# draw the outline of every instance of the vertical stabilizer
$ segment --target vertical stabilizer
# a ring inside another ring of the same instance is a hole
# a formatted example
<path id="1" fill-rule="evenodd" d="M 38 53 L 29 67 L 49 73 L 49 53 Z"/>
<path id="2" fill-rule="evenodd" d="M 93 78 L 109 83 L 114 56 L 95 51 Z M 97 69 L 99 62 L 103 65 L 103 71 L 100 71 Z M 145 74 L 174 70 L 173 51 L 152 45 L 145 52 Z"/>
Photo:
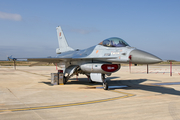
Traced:
<path id="1" fill-rule="evenodd" d="M 75 49 L 73 49 L 70 47 L 69 47 L 64 35 L 62 30 L 60 26 L 58 26 L 57 28 L 56 26 L 58 40 L 59 46 L 60 47 L 56 49 L 56 53 L 59 54 L 63 52 L 69 51 L 73 51 Z"/>

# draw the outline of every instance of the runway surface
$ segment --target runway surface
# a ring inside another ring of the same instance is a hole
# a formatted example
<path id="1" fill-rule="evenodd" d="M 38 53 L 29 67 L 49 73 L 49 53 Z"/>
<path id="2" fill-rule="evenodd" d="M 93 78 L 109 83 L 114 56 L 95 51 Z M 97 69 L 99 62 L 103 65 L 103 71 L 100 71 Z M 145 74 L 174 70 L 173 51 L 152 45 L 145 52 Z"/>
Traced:
<path id="1" fill-rule="evenodd" d="M 111 119 L 136 120 L 142 119 L 151 120 L 180 120 L 180 66 L 173 66 L 173 76 L 170 76 L 169 70 L 169 66 L 153 66 L 149 66 L 149 74 L 146 73 L 146 66 L 132 66 L 130 74 L 129 67 L 124 66 L 117 72 L 107 78 L 110 89 L 107 91 L 103 90 L 101 83 L 89 83 L 87 77 L 82 75 L 78 76 L 78 81 L 75 76 L 70 79 L 66 85 L 51 85 L 51 78 L 50 73 L 56 73 L 56 66 L 39 66 L 35 67 L 17 66 L 17 70 L 15 70 L 11 67 L 7 66 L 0 66 L 0 120 L 8 120 L 12 119 L 14 120 L 25 119 L 34 120 L 49 119 L 54 120 L 58 119 L 67 120 L 73 119 L 77 120 L 82 119 L 92 120 Z"/>

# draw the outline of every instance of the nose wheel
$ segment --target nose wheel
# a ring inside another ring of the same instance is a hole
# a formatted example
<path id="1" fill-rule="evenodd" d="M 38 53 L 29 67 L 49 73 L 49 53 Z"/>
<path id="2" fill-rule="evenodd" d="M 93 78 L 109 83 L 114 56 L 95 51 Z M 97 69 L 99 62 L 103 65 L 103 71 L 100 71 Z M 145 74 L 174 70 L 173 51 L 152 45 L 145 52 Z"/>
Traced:
<path id="1" fill-rule="evenodd" d="M 108 90 L 108 85 L 105 79 L 105 74 L 102 74 L 103 87 L 104 90 Z"/>
<path id="2" fill-rule="evenodd" d="M 105 74 L 102 74 L 102 76 L 103 86 L 104 90 L 108 90 L 108 85 L 105 79 L 106 79 Z"/>
<path id="3" fill-rule="evenodd" d="M 103 88 L 104 90 L 108 90 L 108 86 L 107 82 L 103 82 Z"/>

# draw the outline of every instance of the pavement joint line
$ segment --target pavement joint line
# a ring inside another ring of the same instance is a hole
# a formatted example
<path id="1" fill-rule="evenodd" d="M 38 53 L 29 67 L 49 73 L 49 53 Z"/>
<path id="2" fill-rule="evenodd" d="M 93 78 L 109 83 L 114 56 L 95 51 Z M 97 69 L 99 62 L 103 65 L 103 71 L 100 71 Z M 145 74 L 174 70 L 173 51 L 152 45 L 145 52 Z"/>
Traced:
<path id="1" fill-rule="evenodd" d="M 50 77 L 45 75 L 34 73 L 28 71 L 22 70 L 17 70 L 19 71 L 28 73 L 38 75 L 46 77 Z"/>
<path id="2" fill-rule="evenodd" d="M 48 109 L 55 108 L 68 107 L 73 106 L 84 105 L 98 103 L 111 101 L 121 99 L 130 97 L 135 96 L 135 94 L 127 93 L 115 90 L 109 90 L 112 92 L 121 93 L 119 94 L 124 94 L 124 96 L 122 96 L 110 98 L 98 100 L 89 101 L 85 102 L 72 103 L 59 105 L 42 106 L 38 107 L 34 107 L 22 108 L 8 109 L 0 110 L 0 114 L 2 112 L 15 112 L 22 111 L 37 110 Z"/>

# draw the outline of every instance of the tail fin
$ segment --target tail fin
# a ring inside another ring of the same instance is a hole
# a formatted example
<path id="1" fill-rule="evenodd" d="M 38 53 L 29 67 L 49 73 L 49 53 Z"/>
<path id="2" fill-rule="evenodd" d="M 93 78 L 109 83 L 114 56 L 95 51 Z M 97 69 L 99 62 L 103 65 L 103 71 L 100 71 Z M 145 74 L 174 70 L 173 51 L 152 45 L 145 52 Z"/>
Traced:
<path id="1" fill-rule="evenodd" d="M 64 35 L 62 30 L 60 26 L 58 26 L 57 28 L 56 26 L 58 39 L 59 44 L 59 48 L 56 49 L 56 53 L 59 54 L 63 52 L 69 51 L 73 51 L 75 49 L 73 49 L 70 47 L 69 47 Z"/>

